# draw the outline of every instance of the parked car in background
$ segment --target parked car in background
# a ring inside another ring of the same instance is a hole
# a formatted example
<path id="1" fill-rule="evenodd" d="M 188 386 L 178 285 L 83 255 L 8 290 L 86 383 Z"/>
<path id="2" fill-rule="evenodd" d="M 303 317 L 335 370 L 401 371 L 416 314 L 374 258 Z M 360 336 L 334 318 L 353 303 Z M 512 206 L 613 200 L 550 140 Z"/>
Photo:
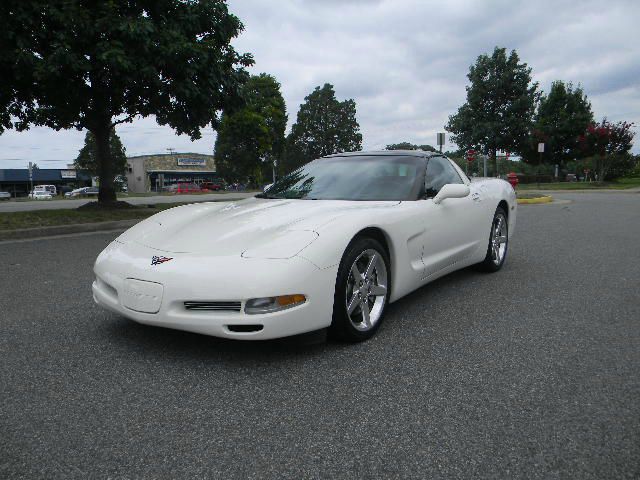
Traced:
<path id="1" fill-rule="evenodd" d="M 204 182 L 200 185 L 202 190 L 219 191 L 224 190 L 224 186 L 222 182 L 218 181 L 214 182 Z"/>
<path id="2" fill-rule="evenodd" d="M 167 191 L 176 194 L 199 193 L 203 190 L 197 184 L 193 183 L 178 183 L 169 187 L 168 187 Z"/>
<path id="3" fill-rule="evenodd" d="M 571 174 L 571 173 L 566 175 L 566 181 L 569 182 L 577 182 L 578 180 L 577 175 L 575 174 Z"/>
<path id="4" fill-rule="evenodd" d="M 34 187 L 34 191 L 37 192 L 42 191 L 47 192 L 51 194 L 51 196 L 56 196 L 57 194 L 57 190 L 55 185 L 37 185 Z"/>
<path id="5" fill-rule="evenodd" d="M 73 188 L 67 185 L 63 185 L 58 188 L 58 193 L 61 195 L 67 196 L 66 194 L 74 190 L 73 189 Z"/>
<path id="6" fill-rule="evenodd" d="M 92 196 L 97 196 L 99 192 L 99 187 L 80 187 L 82 188 L 75 189 L 70 192 L 65 193 L 65 198 L 74 198 Z"/>
<path id="7" fill-rule="evenodd" d="M 8 192 L 0 191 L 0 200 L 10 200 L 11 196 L 12 195 Z"/>
<path id="8" fill-rule="evenodd" d="M 78 188 L 68 192 L 64 193 L 65 198 L 68 198 L 79 197 L 81 192 L 84 189 L 82 188 Z"/>
<path id="9" fill-rule="evenodd" d="M 49 200 L 53 199 L 53 195 L 50 192 L 41 190 L 35 190 L 30 193 L 28 197 L 31 199 L 40 200 Z"/>

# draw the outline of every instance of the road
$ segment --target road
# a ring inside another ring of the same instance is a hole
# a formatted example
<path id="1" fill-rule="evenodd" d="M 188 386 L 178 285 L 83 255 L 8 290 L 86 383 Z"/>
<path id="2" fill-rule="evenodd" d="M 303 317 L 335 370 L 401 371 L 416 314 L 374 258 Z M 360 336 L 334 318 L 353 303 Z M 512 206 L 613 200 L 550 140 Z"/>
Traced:
<path id="1" fill-rule="evenodd" d="M 293 342 L 241 343 L 139 325 L 97 308 L 91 301 L 92 261 L 115 233 L 0 244 L 0 398 L 0 477 L 5 478 L 535 478 L 640 478 L 640 248 L 640 194 L 562 194 L 572 204 L 520 206 L 518 226 L 505 267 L 498 274 L 482 274 L 469 269 L 447 276 L 391 305 L 385 322 L 375 339 L 358 345 L 331 343 L 309 346 Z"/>
<path id="2" fill-rule="evenodd" d="M 195 194 L 168 195 L 129 197 L 122 197 L 118 200 L 123 200 L 135 205 L 143 205 L 161 203 L 173 203 L 199 201 L 228 201 L 241 199 L 254 196 L 257 192 L 227 192 L 223 193 Z M 4 201 L 0 202 L 0 212 L 30 211 L 35 210 L 64 209 L 73 209 L 95 200 L 95 198 L 85 198 L 81 199 L 58 200 L 26 201 Z"/>

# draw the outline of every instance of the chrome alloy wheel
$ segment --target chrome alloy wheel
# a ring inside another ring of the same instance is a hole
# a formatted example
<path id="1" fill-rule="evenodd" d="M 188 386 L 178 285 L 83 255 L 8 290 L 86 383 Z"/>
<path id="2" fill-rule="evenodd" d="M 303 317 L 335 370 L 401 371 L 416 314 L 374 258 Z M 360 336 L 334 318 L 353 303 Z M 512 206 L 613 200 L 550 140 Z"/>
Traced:
<path id="1" fill-rule="evenodd" d="M 508 228 L 505 216 L 501 213 L 498 213 L 494 218 L 491 241 L 491 253 L 492 259 L 495 265 L 498 266 L 503 262 L 506 253 L 508 238 Z"/>
<path id="2" fill-rule="evenodd" d="M 367 249 L 360 254 L 352 264 L 347 281 L 345 300 L 347 315 L 353 327 L 360 331 L 369 331 L 381 318 L 386 301 L 387 287 L 387 271 L 384 259 L 380 253 L 373 249 Z"/>

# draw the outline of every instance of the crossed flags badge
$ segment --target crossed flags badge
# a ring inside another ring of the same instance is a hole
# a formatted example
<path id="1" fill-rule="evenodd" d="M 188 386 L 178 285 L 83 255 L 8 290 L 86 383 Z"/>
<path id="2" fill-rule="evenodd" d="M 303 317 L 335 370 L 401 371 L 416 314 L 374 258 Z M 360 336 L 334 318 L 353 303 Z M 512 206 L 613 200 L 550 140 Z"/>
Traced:
<path id="1" fill-rule="evenodd" d="M 172 258 L 161 256 L 153 256 L 152 258 L 151 265 L 153 266 L 161 264 L 169 261 L 173 259 Z"/>

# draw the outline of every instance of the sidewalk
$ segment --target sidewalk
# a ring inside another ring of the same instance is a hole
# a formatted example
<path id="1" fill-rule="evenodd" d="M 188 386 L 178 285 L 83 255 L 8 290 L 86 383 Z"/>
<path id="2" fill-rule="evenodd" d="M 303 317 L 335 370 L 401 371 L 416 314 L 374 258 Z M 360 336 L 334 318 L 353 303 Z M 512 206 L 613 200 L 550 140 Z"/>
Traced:
<path id="1" fill-rule="evenodd" d="M 518 190 L 516 187 L 516 191 L 529 194 L 560 194 L 583 193 L 633 193 L 637 194 L 640 193 L 640 187 L 632 187 L 634 188 L 622 189 L 604 189 L 606 188 L 598 189 L 558 189 L 552 190 L 538 189 L 534 189 Z"/>

